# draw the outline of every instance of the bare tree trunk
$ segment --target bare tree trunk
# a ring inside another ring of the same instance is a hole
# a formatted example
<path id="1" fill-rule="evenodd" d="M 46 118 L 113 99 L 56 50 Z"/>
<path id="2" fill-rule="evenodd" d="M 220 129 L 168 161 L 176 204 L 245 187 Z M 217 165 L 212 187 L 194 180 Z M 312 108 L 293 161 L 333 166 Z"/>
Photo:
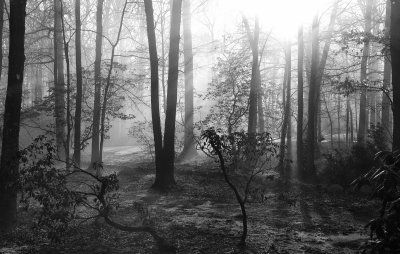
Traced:
<path id="1" fill-rule="evenodd" d="M 309 97 L 308 108 L 308 118 L 307 141 L 307 148 L 306 163 L 306 167 L 311 176 L 315 175 L 316 171 L 314 163 L 315 153 L 315 145 L 316 133 L 315 129 L 316 109 L 317 102 L 318 84 L 318 73 L 319 45 L 319 20 L 317 15 L 316 15 L 313 22 L 312 29 L 312 57 L 310 79 Z"/>
<path id="2" fill-rule="evenodd" d="M 144 0 L 145 10 L 146 15 L 147 33 L 148 39 L 150 60 L 151 74 L 151 102 L 152 120 L 153 134 L 155 149 L 155 153 L 156 175 L 162 176 L 162 170 L 163 165 L 162 160 L 162 136 L 160 116 L 159 103 L 159 87 L 158 64 L 157 47 L 156 42 L 154 22 L 154 16 L 153 11 L 152 0 Z"/>
<path id="3" fill-rule="evenodd" d="M 4 115 L 2 148 L 0 170 L 0 202 L 1 206 L 0 213 L 0 232 L 10 232 L 16 224 L 17 220 L 17 191 L 16 186 L 18 178 L 18 172 L 19 162 L 18 158 L 19 144 L 20 119 L 22 96 L 22 92 L 24 72 L 24 63 L 25 59 L 24 50 L 24 46 L 26 6 L 26 0 L 15 0 L 10 1 L 9 40 L 9 57 L 8 82 Z"/>
<path id="4" fill-rule="evenodd" d="M 304 85 L 304 43 L 303 30 L 303 26 L 301 26 L 298 31 L 298 106 L 297 129 L 297 159 L 298 171 L 302 177 L 304 169 L 303 156 L 304 152 L 303 151 L 304 148 L 303 143 L 303 125 L 304 103 L 303 99 Z"/>
<path id="5" fill-rule="evenodd" d="M 340 94 L 338 94 L 337 101 L 338 108 L 337 109 L 337 113 L 338 129 L 338 147 L 340 150 L 341 146 L 341 127 L 340 123 L 341 109 L 341 101 Z"/>
<path id="6" fill-rule="evenodd" d="M 350 122 L 350 101 L 348 95 L 346 98 L 346 147 L 349 147 L 350 142 L 349 141 Z"/>
<path id="7" fill-rule="evenodd" d="M 5 7 L 4 0 L 1 0 L 0 3 L 0 81 L 1 79 L 2 75 L 3 61 L 3 39 L 4 21 L 4 9 Z"/>
<path id="8" fill-rule="evenodd" d="M 96 26 L 96 52 L 94 68 L 95 89 L 94 94 L 93 117 L 92 140 L 92 150 L 90 168 L 95 167 L 97 163 L 101 163 L 100 158 L 99 136 L 100 132 L 100 121 L 101 101 L 100 103 L 101 95 L 101 66 L 102 48 L 102 44 L 103 36 L 102 38 L 103 30 L 102 24 L 103 6 L 104 0 L 98 0 L 97 3 Z"/>
<path id="9" fill-rule="evenodd" d="M 62 25 L 61 14 L 62 16 L 61 5 L 61 0 L 54 0 L 55 10 L 55 43 L 57 55 L 56 60 L 57 72 L 57 80 L 55 84 L 54 95 L 55 93 L 55 107 L 56 129 L 56 141 L 57 147 L 58 157 L 63 160 L 65 159 L 65 123 L 66 125 L 65 116 L 65 97 L 64 99 L 65 92 L 64 73 L 63 44 Z"/>
<path id="10" fill-rule="evenodd" d="M 363 54 L 361 62 L 360 81 L 365 82 L 367 75 L 367 64 L 369 56 L 370 48 L 370 41 L 369 36 L 371 32 L 372 4 L 373 0 L 366 0 L 365 19 L 364 30 L 366 37 L 364 40 Z M 359 145 L 366 148 L 367 138 L 367 92 L 366 88 L 362 88 L 360 99 L 359 129 L 357 140 Z"/>
<path id="11" fill-rule="evenodd" d="M 392 1 L 391 12 L 391 19 L 390 40 L 391 46 L 392 72 L 393 99 L 393 107 L 392 105 L 393 113 L 393 151 L 400 149 L 400 5 L 399 1 Z"/>
<path id="12" fill-rule="evenodd" d="M 192 41 L 191 18 L 191 0 L 183 0 L 183 25 L 184 47 L 184 58 L 185 66 L 184 64 L 185 82 L 185 120 L 184 147 L 180 157 L 181 160 L 192 159 L 197 153 L 195 146 L 193 128 L 193 116 L 194 112 L 193 97 L 194 93 L 193 86 L 193 62 Z"/>
<path id="13" fill-rule="evenodd" d="M 391 148 L 391 137 L 390 114 L 391 106 L 390 104 L 389 91 L 391 87 L 391 76 L 392 74 L 390 54 L 388 52 L 384 59 L 384 74 L 383 87 L 384 91 L 382 97 L 382 124 L 384 143 L 385 149 L 390 150 Z M 385 37 L 388 41 L 390 37 L 390 29 L 391 17 L 390 19 L 391 11 L 391 0 L 386 0 L 386 8 L 385 31 Z"/>
<path id="14" fill-rule="evenodd" d="M 75 21 L 76 25 L 75 38 L 76 62 L 76 79 L 77 77 L 76 84 L 77 88 L 76 95 L 76 103 L 74 123 L 75 123 L 74 134 L 74 152 L 73 159 L 76 166 L 80 168 L 81 162 L 81 123 L 82 101 L 82 74 L 81 51 L 81 29 L 80 6 L 80 0 L 75 0 Z"/>
<path id="15" fill-rule="evenodd" d="M 181 18 L 182 0 L 173 0 L 172 4 L 171 17 L 170 42 L 169 53 L 168 89 L 167 90 L 167 107 L 165 123 L 164 145 L 162 155 L 163 169 L 160 171 L 156 171 L 156 178 L 153 187 L 157 189 L 164 190 L 176 184 L 174 176 L 175 142 L 175 126 L 176 116 L 177 94 L 178 73 L 179 63 L 179 50 L 180 32 Z"/>

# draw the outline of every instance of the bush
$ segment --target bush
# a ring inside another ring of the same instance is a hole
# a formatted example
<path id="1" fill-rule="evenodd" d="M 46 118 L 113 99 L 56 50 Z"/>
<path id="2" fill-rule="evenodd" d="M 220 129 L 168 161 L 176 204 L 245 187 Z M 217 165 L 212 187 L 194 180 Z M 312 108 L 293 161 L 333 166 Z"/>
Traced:
<path id="1" fill-rule="evenodd" d="M 372 253 L 400 253 L 400 169 L 400 154 L 398 150 L 397 152 L 378 152 L 375 157 L 379 162 L 379 167 L 374 167 L 365 174 L 354 180 L 352 184 L 356 189 L 360 189 L 363 185 L 367 184 L 372 186 L 374 190 L 372 197 L 381 200 L 381 208 L 379 214 L 379 216 L 371 220 L 365 227 L 370 229 L 370 235 L 371 239 L 366 246 L 364 252 L 369 251 Z"/>

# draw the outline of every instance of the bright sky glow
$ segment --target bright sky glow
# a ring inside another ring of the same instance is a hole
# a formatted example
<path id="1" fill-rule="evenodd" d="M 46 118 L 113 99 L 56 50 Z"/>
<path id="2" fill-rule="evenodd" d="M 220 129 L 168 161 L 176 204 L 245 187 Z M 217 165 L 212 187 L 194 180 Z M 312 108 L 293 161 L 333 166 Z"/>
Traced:
<path id="1" fill-rule="evenodd" d="M 332 4 L 334 0 L 222 0 L 220 14 L 231 16 L 229 15 L 235 16 L 243 14 L 250 18 L 251 18 L 257 15 L 259 18 L 261 27 L 264 29 L 273 29 L 273 33 L 281 39 L 285 39 L 293 37 L 297 33 L 298 25 L 305 23 L 311 23 L 312 19 L 316 13 L 326 11 Z"/>

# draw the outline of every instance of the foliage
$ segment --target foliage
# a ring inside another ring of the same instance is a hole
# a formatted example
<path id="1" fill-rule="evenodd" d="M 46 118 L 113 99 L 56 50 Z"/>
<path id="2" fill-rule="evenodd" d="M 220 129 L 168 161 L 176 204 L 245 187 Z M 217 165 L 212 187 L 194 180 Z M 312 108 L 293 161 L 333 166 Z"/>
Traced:
<path id="1" fill-rule="evenodd" d="M 203 123 L 205 125 L 211 126 L 215 125 L 220 126 L 226 126 L 225 132 L 231 133 L 239 129 L 245 121 L 248 110 L 248 105 L 249 91 L 251 76 L 251 64 L 249 59 L 246 54 L 242 53 L 229 52 L 225 58 L 219 58 L 217 65 L 212 69 L 216 72 L 216 76 L 209 85 L 207 92 L 203 97 L 216 103 L 211 108 Z"/>
<path id="2" fill-rule="evenodd" d="M 272 138 L 269 133 L 251 134 L 240 132 L 236 132 L 229 134 L 225 134 L 219 129 L 209 128 L 202 133 L 199 148 L 210 156 L 217 157 L 219 164 L 225 180 L 234 193 L 237 201 L 241 207 L 243 224 L 243 232 L 241 238 L 240 245 L 245 245 L 247 234 L 247 215 L 245 206 L 252 188 L 252 184 L 257 176 L 269 176 L 271 169 L 270 165 L 272 158 L 277 157 L 277 145 L 273 143 Z M 231 173 L 240 167 L 240 172 L 236 181 Z"/>
<path id="3" fill-rule="evenodd" d="M 363 185 L 368 184 L 372 186 L 374 190 L 372 197 L 380 199 L 382 203 L 380 211 L 380 216 L 370 221 L 366 226 L 370 231 L 371 240 L 364 251 L 370 250 L 374 253 L 398 253 L 400 250 L 400 173 L 400 151 L 390 152 L 381 151 L 376 154 L 375 159 L 379 160 L 379 166 L 373 168 L 365 174 L 353 181 L 352 185 L 357 189 L 361 188 Z"/>

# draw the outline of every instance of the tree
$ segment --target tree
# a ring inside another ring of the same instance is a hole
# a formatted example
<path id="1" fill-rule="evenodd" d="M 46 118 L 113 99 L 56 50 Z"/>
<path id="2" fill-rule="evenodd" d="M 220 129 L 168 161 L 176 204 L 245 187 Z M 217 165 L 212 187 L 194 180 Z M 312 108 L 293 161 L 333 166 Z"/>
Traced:
<path id="1" fill-rule="evenodd" d="M 365 82 L 367 78 L 367 65 L 369 56 L 370 48 L 370 38 L 372 18 L 372 4 L 373 0 L 367 0 L 365 8 L 365 16 L 364 31 L 365 35 L 363 49 L 363 53 L 361 62 L 360 79 L 361 82 Z M 367 88 L 362 88 L 360 97 L 359 126 L 357 141 L 361 147 L 366 147 L 367 139 L 367 92 Z"/>
<path id="2" fill-rule="evenodd" d="M 155 154 L 156 172 L 160 172 L 163 166 L 162 161 L 162 136 L 160 116 L 159 105 L 159 87 L 158 64 L 157 48 L 156 41 L 154 23 L 154 18 L 152 0 L 144 0 L 145 11 L 146 15 L 147 35 L 148 39 L 150 60 L 151 76 L 151 102 L 152 122 L 154 143 L 155 149 L 154 148 Z"/>
<path id="3" fill-rule="evenodd" d="M 162 145 L 162 139 L 159 108 L 159 95 L 158 89 L 159 85 L 158 70 L 158 63 L 156 41 L 154 26 L 154 18 L 152 0 L 144 0 L 149 48 L 151 73 L 151 101 L 152 119 L 155 148 L 156 178 L 153 187 L 160 190 L 165 190 L 176 184 L 174 176 L 175 142 L 175 126 L 177 98 L 177 93 L 179 54 L 180 28 L 181 18 L 182 0 L 172 0 L 171 18 L 169 62 L 167 100 L 167 105 L 165 123 L 164 144 Z"/>
<path id="4" fill-rule="evenodd" d="M 10 2 L 10 12 L 9 29 L 10 33 L 9 40 L 9 57 L 8 80 L 7 92 L 6 96 L 4 117 L 2 150 L 0 166 L 0 202 L 1 206 L 0 213 L 0 231 L 8 231 L 13 228 L 16 222 L 17 201 L 16 182 L 18 178 L 18 170 L 19 162 L 18 158 L 19 142 L 20 119 L 22 96 L 22 91 L 24 72 L 24 64 L 25 60 L 24 45 L 25 30 L 26 0 L 14 0 Z"/>
<path id="5" fill-rule="evenodd" d="M 259 66 L 259 52 L 258 48 L 259 38 L 259 34 L 260 30 L 258 16 L 255 20 L 254 35 L 252 35 L 247 19 L 243 16 L 243 21 L 245 26 L 253 57 L 252 64 L 252 75 L 250 87 L 249 106 L 248 132 L 249 133 L 256 133 L 257 127 L 257 110 L 258 105 L 257 100 L 259 92 L 260 94 L 261 82 Z M 262 109 L 258 108 L 259 112 Z M 265 128 L 262 125 L 261 128 Z"/>
<path id="6" fill-rule="evenodd" d="M 297 163 L 300 174 L 304 170 L 303 159 L 303 125 L 304 103 L 303 99 L 304 73 L 304 44 L 303 31 L 303 27 L 301 26 L 298 31 L 298 90 L 297 95 L 298 93 L 298 110 L 297 115 L 298 113 L 297 122 Z"/>
<path id="7" fill-rule="evenodd" d="M 393 113 L 393 151 L 400 149 L 400 0 L 395 0 L 397 1 L 392 1 L 391 10 L 391 15 L 390 38 L 390 46 L 392 65 L 392 75 L 393 97 L 393 107 L 392 105 Z"/>
<path id="8" fill-rule="evenodd" d="M 80 5 L 80 0 L 75 0 L 75 21 L 76 25 L 75 38 L 76 62 L 76 99 L 74 135 L 74 152 L 73 159 L 76 166 L 80 167 L 81 155 L 81 126 L 82 104 L 82 74 L 81 51 L 81 28 Z"/>
<path id="9" fill-rule="evenodd" d="M 190 0 L 184 0 L 183 3 L 183 26 L 184 48 L 184 59 L 185 89 L 185 120 L 184 124 L 185 129 L 184 140 L 184 147 L 182 152 L 180 156 L 181 159 L 189 159 L 196 155 L 196 151 L 194 142 L 193 123 L 193 113 L 194 115 L 193 106 L 193 61 L 192 42 L 191 19 L 191 7 Z"/>
<path id="10" fill-rule="evenodd" d="M 308 151 L 306 157 L 306 167 L 308 171 L 311 175 L 315 175 L 315 167 L 314 163 L 315 151 L 316 127 L 315 123 L 316 115 L 316 109 L 315 105 L 319 102 L 317 101 L 318 85 L 318 78 L 317 71 L 318 73 L 319 49 L 319 41 L 318 37 L 319 33 L 319 24 L 318 15 L 316 15 L 313 22 L 312 27 L 312 51 L 311 62 L 310 85 L 309 91 L 308 110 L 308 117 L 307 140 L 307 149 Z"/>
<path id="11" fill-rule="evenodd" d="M 159 169 L 156 173 L 156 178 L 153 186 L 157 189 L 165 189 L 176 184 L 174 176 L 175 142 L 175 126 L 176 116 L 177 92 L 179 61 L 179 50 L 180 32 L 181 18 L 182 0 L 173 0 L 172 4 L 171 17 L 170 39 L 169 56 L 169 65 L 167 86 L 168 84 L 167 93 L 167 105 L 165 123 L 163 154 L 162 160 L 164 165 L 162 170 Z"/>
<path id="12" fill-rule="evenodd" d="M 103 10 L 103 6 L 104 0 L 97 0 L 96 27 L 96 53 L 94 67 L 94 74 L 95 90 L 94 94 L 93 117 L 92 140 L 92 145 L 91 162 L 89 167 L 95 167 L 95 164 L 101 163 L 100 158 L 99 136 L 100 132 L 100 121 L 101 101 L 100 103 L 101 95 L 101 66 L 103 31 L 102 20 Z"/>
<path id="13" fill-rule="evenodd" d="M 63 43 L 62 15 L 62 5 L 61 0 L 54 0 L 55 16 L 54 38 L 55 52 L 55 73 L 56 77 L 54 90 L 55 100 L 56 139 L 58 155 L 60 159 L 65 159 L 65 123 L 66 125 L 65 116 L 65 100 L 64 96 L 65 94 L 64 71 Z"/>
<path id="14" fill-rule="evenodd" d="M 3 62 L 2 64 L 3 58 L 3 39 L 4 21 L 4 15 L 5 1 L 0 1 L 0 44 L 1 42 L 0 49 L 0 80 L 2 76 Z"/>

